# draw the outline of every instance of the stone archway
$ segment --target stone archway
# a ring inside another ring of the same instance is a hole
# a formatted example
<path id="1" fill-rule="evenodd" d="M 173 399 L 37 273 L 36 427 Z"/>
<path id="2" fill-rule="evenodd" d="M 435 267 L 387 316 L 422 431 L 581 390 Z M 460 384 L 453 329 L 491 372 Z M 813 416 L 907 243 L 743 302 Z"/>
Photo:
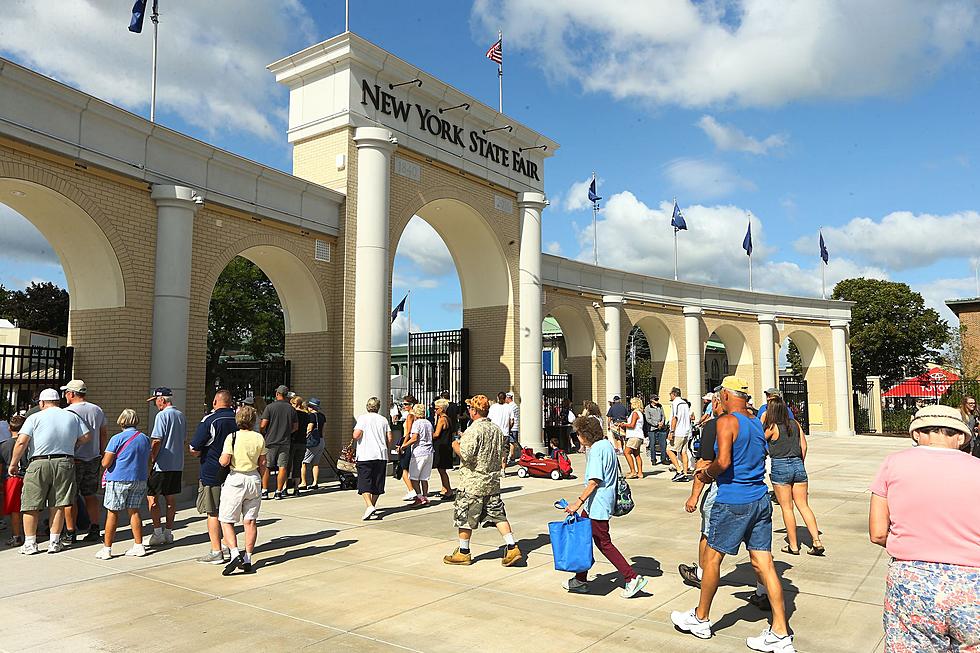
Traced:
<path id="1" fill-rule="evenodd" d="M 548 307 L 547 314 L 555 319 L 561 329 L 565 347 L 565 358 L 562 369 L 572 376 L 572 400 L 574 405 L 580 405 L 583 401 L 593 399 L 594 378 L 593 379 L 596 344 L 593 332 L 578 309 L 566 304 Z"/>
<path id="2" fill-rule="evenodd" d="M 834 426 L 831 422 L 832 399 L 833 395 L 832 378 L 827 365 L 827 360 L 823 348 L 814 335 L 802 329 L 796 329 L 783 334 L 783 341 L 793 342 L 799 351 L 803 370 L 803 377 L 807 385 L 807 408 L 810 428 L 811 432 L 833 431 Z"/>
<path id="3" fill-rule="evenodd" d="M 727 371 L 723 365 L 719 371 L 721 376 L 728 374 L 739 376 L 748 381 L 751 386 L 756 383 L 757 375 L 755 367 L 753 354 L 745 335 L 737 326 L 730 324 L 719 324 L 708 337 L 709 340 L 713 336 L 724 345 L 724 352 L 727 359 Z M 704 391 L 705 387 L 698 390 Z"/>
<path id="4" fill-rule="evenodd" d="M 652 366 L 652 374 L 657 380 L 657 394 L 665 396 L 673 386 L 680 386 L 680 374 L 678 350 L 675 340 L 665 322 L 654 315 L 646 315 L 635 321 L 635 326 L 642 330 L 649 346 Z"/>

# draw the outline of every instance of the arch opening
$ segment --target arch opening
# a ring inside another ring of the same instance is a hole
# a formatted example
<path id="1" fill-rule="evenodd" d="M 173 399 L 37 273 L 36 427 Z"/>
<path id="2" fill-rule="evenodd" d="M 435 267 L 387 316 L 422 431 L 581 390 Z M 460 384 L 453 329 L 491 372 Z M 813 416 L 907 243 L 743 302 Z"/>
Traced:
<path id="1" fill-rule="evenodd" d="M 784 389 L 785 398 L 795 412 L 800 413 L 800 421 L 811 432 L 827 432 L 833 429 L 830 419 L 832 390 L 828 384 L 833 382 L 827 372 L 826 358 L 823 349 L 817 339 L 810 333 L 798 329 L 789 332 L 782 337 L 778 359 L 779 365 L 780 386 Z"/>
<path id="2" fill-rule="evenodd" d="M 543 352 L 542 369 L 544 374 L 569 374 L 571 381 L 571 398 L 575 405 L 592 398 L 593 378 L 593 362 L 595 354 L 595 341 L 592 332 L 578 310 L 568 305 L 552 306 L 544 319 L 542 327 L 543 341 L 542 346 Z"/>
<path id="3" fill-rule="evenodd" d="M 652 394 L 665 394 L 672 387 L 679 384 L 679 367 L 676 343 L 665 323 L 655 316 L 647 315 L 637 320 L 627 336 L 625 355 L 625 366 L 627 381 L 627 389 L 631 396 L 642 396 L 645 400 Z"/>
<path id="4" fill-rule="evenodd" d="M 703 367 L 705 383 L 705 391 L 709 391 L 718 385 L 726 375 L 738 375 L 747 380 L 751 383 L 754 378 L 753 358 L 752 353 L 743 335 L 734 325 L 720 325 L 709 336 L 706 342 L 703 359 Z"/>

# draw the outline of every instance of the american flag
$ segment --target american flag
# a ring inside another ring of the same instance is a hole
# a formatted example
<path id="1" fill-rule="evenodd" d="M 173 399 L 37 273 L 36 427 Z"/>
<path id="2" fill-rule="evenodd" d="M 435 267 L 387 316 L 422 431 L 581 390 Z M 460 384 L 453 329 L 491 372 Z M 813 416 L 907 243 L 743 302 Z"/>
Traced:
<path id="1" fill-rule="evenodd" d="M 486 53 L 486 57 L 499 65 L 502 65 L 502 37 L 497 42 L 492 45 Z"/>

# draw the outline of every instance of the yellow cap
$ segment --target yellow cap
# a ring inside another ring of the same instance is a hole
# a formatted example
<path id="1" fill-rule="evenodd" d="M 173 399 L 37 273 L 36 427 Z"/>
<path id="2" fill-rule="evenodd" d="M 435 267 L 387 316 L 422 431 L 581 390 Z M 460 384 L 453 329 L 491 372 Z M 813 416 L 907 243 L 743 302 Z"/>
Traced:
<path id="1" fill-rule="evenodd" d="M 726 376 L 723 380 L 720 387 L 723 388 L 744 393 L 748 393 L 749 383 L 740 377 L 730 375 L 732 376 Z"/>

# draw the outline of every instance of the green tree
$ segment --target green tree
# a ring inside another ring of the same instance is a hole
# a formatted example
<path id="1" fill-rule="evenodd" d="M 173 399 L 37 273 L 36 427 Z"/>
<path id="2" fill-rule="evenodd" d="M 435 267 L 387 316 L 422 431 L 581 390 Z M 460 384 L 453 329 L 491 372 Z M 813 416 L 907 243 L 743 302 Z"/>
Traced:
<path id="1" fill-rule="evenodd" d="M 788 370 L 792 376 L 799 379 L 803 379 L 806 371 L 804 364 L 803 366 L 802 356 L 795 342 L 790 339 L 787 350 L 787 358 Z"/>
<path id="2" fill-rule="evenodd" d="M 257 359 L 266 359 L 275 354 L 281 354 L 284 350 L 284 317 L 278 295 L 272 283 L 254 263 L 242 257 L 235 257 L 223 271 L 215 285 L 210 304 L 208 331 L 207 366 L 207 387 L 211 388 L 216 377 L 220 357 L 228 350 L 238 350 Z"/>
<path id="3" fill-rule="evenodd" d="M 949 326 L 935 310 L 925 307 L 922 295 L 910 289 L 907 284 L 874 279 L 855 278 L 841 281 L 834 288 L 832 298 L 854 302 L 850 327 L 850 342 L 853 377 L 859 381 L 869 375 L 879 375 L 886 387 L 903 378 L 923 372 L 928 361 L 937 357 L 949 338 Z"/>
<path id="4" fill-rule="evenodd" d="M 24 291 L 10 290 L 0 286 L 0 317 L 10 320 L 21 328 L 63 336 L 67 336 L 69 307 L 69 296 L 67 291 L 50 282 L 32 282 Z"/>

